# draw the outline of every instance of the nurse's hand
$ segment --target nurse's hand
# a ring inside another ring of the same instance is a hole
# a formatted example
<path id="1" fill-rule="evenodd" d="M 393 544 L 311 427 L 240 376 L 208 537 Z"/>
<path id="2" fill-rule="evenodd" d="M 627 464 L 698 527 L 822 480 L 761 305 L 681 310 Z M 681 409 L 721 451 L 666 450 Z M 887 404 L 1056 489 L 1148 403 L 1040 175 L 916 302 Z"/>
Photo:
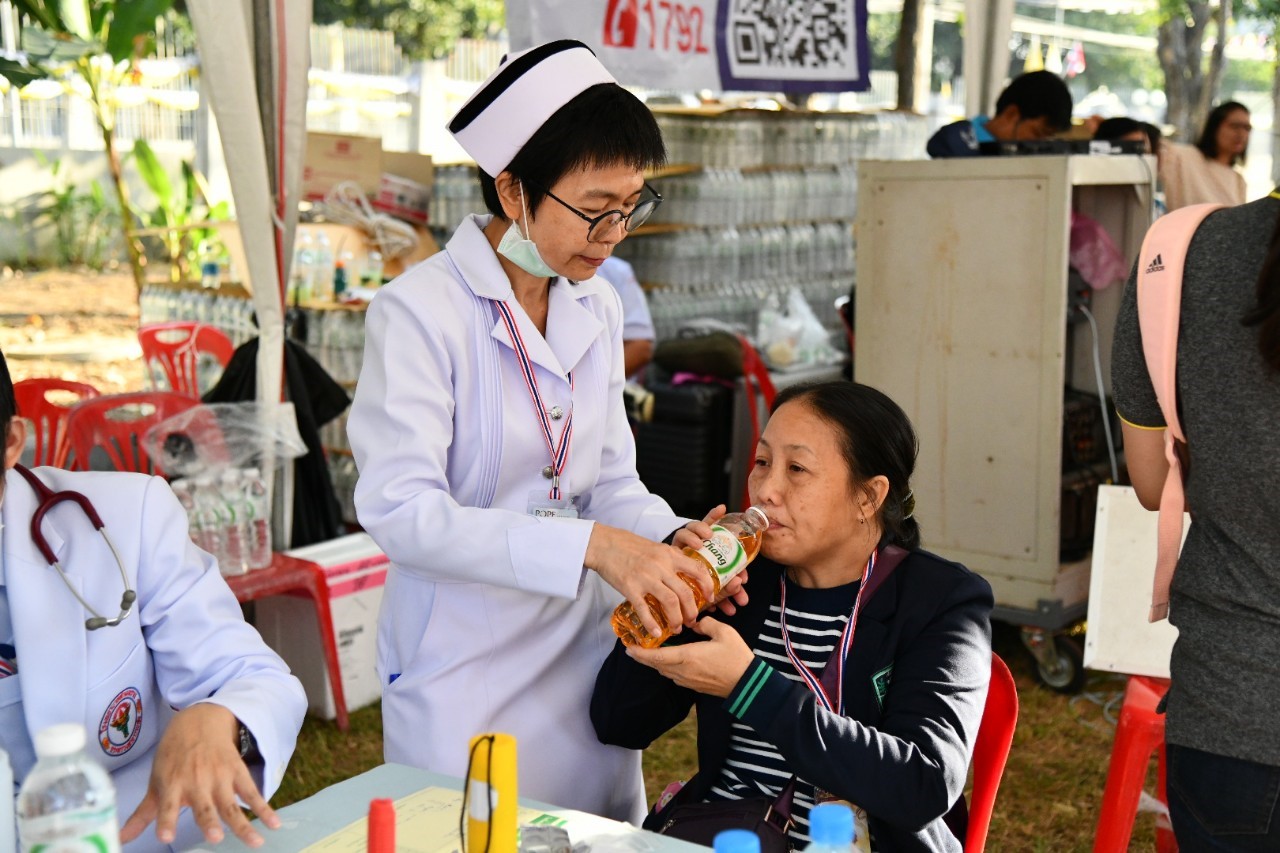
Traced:
<path id="1" fill-rule="evenodd" d="M 693 624 L 692 630 L 709 638 L 708 642 L 693 642 L 651 649 L 636 646 L 628 647 L 625 652 L 635 660 L 653 668 L 679 686 L 710 696 L 728 697 L 754 660 L 754 654 L 736 630 L 708 616 Z"/>
<path id="2" fill-rule="evenodd" d="M 674 534 L 673 543 L 677 548 L 700 548 L 706 539 L 710 539 L 712 534 L 711 526 L 728 512 L 726 506 L 721 504 L 711 510 L 702 521 L 692 521 Z M 740 574 L 734 577 L 722 591 L 723 598 L 716 606 L 719 611 L 730 616 L 735 614 L 738 606 L 745 606 L 748 601 L 748 595 L 743 588 L 748 580 L 747 570 L 743 569 Z"/>
<path id="3" fill-rule="evenodd" d="M 646 596 L 652 596 L 677 633 L 681 624 L 689 624 L 696 618 L 698 611 L 692 591 L 680 577 L 682 572 L 698 584 L 707 600 L 712 598 L 711 582 L 703 565 L 670 546 L 653 542 L 628 531 L 596 523 L 588 543 L 585 559 L 586 567 L 595 571 L 633 605 L 646 629 L 652 634 L 660 634 L 662 630 L 645 600 Z"/>
<path id="4" fill-rule="evenodd" d="M 154 822 L 156 837 L 163 845 L 174 842 L 179 811 L 188 805 L 208 844 L 218 844 L 224 837 L 223 823 L 249 847 L 261 846 L 264 840 L 248 821 L 237 801 L 237 796 L 271 829 L 279 828 L 281 821 L 263 798 L 239 753 L 238 742 L 238 722 L 230 710 L 217 704 L 200 703 L 182 710 L 171 720 L 157 748 L 146 796 L 121 828 L 121 841 L 127 843 L 138 837 Z"/>

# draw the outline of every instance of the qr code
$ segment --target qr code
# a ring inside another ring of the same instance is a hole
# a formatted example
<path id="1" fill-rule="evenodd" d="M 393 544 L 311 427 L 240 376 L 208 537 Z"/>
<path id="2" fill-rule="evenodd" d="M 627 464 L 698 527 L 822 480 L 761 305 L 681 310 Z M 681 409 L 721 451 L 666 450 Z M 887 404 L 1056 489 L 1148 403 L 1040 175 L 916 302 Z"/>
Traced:
<path id="1" fill-rule="evenodd" d="M 753 69 L 774 76 L 788 76 L 787 71 L 799 72 L 799 76 L 808 76 L 805 72 L 857 67 L 855 0 L 730 0 L 726 31 L 731 63 L 742 77 Z"/>

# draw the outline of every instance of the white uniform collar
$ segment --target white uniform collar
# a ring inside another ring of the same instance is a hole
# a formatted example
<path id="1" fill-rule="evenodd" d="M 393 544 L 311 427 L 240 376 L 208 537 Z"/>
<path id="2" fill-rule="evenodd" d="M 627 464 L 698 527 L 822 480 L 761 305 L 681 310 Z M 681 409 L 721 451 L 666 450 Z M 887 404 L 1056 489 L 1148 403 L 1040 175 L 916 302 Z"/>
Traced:
<path id="1" fill-rule="evenodd" d="M 513 300 L 515 295 L 496 253 L 484 233 L 484 229 L 494 218 L 488 214 L 472 214 L 464 219 L 446 245 L 446 250 L 466 283 L 478 297 L 500 300 Z M 552 281 L 552 291 L 562 288 L 576 300 L 601 292 L 601 282 L 598 276 L 576 283 L 559 276 Z"/>

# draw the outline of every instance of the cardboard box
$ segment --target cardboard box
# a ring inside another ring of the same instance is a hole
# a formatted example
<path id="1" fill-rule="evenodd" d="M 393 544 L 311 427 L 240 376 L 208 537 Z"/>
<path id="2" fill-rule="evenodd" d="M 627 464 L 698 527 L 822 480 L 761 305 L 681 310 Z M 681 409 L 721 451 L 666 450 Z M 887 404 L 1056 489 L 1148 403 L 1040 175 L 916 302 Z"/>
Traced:
<path id="1" fill-rule="evenodd" d="M 375 137 L 309 132 L 307 136 L 302 179 L 302 194 L 305 199 L 321 200 L 334 185 L 343 181 L 355 181 L 367 195 L 372 196 L 378 193 L 384 168 L 381 140 Z"/>
<path id="2" fill-rule="evenodd" d="M 434 188 L 434 164 L 430 155 L 408 152 L 396 152 L 384 150 L 382 155 L 383 159 L 383 173 L 410 180 L 426 187 L 429 192 Z"/>
<path id="3" fill-rule="evenodd" d="M 381 178 L 380 188 L 372 203 L 373 208 L 414 225 L 424 225 L 428 224 L 431 193 L 429 187 L 409 179 L 390 174 L 384 173 Z"/>
<path id="4" fill-rule="evenodd" d="M 331 612 L 346 705 L 349 712 L 381 700 L 381 687 L 375 671 L 377 622 L 389 560 L 366 533 L 358 533 L 284 553 L 320 565 L 328 579 Z M 310 712 L 324 719 L 334 719 L 336 714 L 313 603 L 304 595 L 263 597 L 256 605 L 257 628 L 269 646 L 279 653 L 304 686 Z"/>

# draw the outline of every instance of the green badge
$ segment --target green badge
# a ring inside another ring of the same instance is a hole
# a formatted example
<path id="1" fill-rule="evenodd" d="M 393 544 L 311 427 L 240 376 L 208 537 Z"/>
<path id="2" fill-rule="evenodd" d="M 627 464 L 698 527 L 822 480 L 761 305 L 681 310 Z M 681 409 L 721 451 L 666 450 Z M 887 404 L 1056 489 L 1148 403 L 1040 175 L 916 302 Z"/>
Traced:
<path id="1" fill-rule="evenodd" d="M 880 670 L 873 675 L 871 680 L 878 704 L 880 710 L 883 710 L 884 702 L 891 682 L 893 667 L 893 663 Z"/>

